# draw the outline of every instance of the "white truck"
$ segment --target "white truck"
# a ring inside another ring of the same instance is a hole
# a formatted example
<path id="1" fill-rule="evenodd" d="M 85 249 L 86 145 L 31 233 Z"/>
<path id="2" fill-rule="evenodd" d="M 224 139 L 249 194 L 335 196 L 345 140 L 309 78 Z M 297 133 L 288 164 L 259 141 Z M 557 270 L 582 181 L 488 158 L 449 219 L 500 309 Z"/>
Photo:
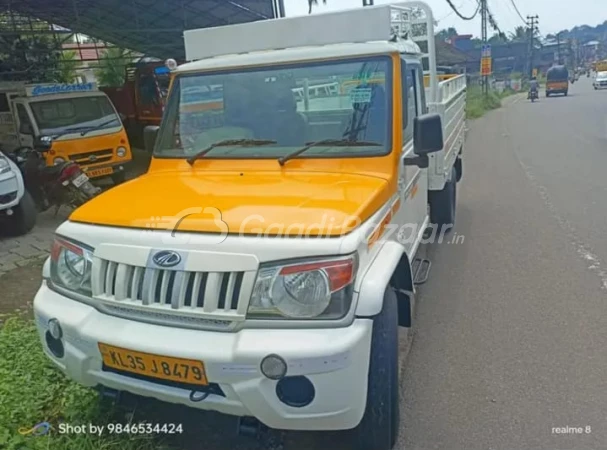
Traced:
<path id="1" fill-rule="evenodd" d="M 356 445 L 363 450 L 386 450 L 394 447 L 399 429 L 398 328 L 412 326 L 416 284 L 426 279 L 431 264 L 416 255 L 429 227 L 451 227 L 455 219 L 456 183 L 460 177 L 465 124 L 465 80 L 462 75 L 439 83 L 437 79 L 432 11 L 424 2 L 411 2 L 184 32 L 188 63 L 179 67 L 170 59 L 173 80 L 162 125 L 146 129 L 146 143 L 154 151 L 149 173 L 106 192 L 79 208 L 60 226 L 34 302 L 35 317 L 45 353 L 62 371 L 82 385 L 103 387 L 106 392 L 126 392 L 246 418 L 279 430 L 356 430 Z M 310 99 L 309 86 L 338 82 L 340 89 L 320 90 Z M 203 85 L 214 96 L 197 95 Z M 424 70 L 429 70 L 428 88 L 424 90 Z"/>

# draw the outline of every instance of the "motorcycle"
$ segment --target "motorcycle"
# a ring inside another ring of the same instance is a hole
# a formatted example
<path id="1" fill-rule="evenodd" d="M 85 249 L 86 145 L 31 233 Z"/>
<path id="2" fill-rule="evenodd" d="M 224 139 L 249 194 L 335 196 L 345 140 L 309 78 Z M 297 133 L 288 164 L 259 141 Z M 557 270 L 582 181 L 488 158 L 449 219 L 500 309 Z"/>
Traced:
<path id="1" fill-rule="evenodd" d="M 35 148 L 27 147 L 20 147 L 13 152 L 13 159 L 21 170 L 26 188 L 30 193 L 39 212 L 45 211 L 55 206 L 55 216 L 62 205 L 77 208 L 100 193 L 101 189 L 90 182 L 88 177 L 75 162 L 70 161 L 52 166 L 46 166 L 45 153 L 51 149 L 52 141 L 37 141 Z"/>
<path id="2" fill-rule="evenodd" d="M 539 98 L 538 91 L 533 89 L 529 91 L 528 95 L 528 99 L 530 99 L 532 103 Z"/>

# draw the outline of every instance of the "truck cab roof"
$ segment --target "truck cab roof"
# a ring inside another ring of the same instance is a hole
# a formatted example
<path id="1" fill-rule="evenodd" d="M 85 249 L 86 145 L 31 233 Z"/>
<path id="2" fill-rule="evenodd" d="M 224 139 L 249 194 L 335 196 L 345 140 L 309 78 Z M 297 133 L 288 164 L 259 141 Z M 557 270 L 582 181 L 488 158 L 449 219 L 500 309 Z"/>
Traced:
<path id="1" fill-rule="evenodd" d="M 263 51 L 254 51 L 245 53 L 222 55 L 191 62 L 181 65 L 176 71 L 177 73 L 218 69 L 246 66 L 252 66 L 302 61 L 319 60 L 337 58 L 347 58 L 361 56 L 370 56 L 394 53 L 405 53 L 420 57 L 421 53 L 418 45 L 411 41 L 400 40 L 396 42 L 378 41 L 359 43 L 345 43 L 314 46 L 305 46 Z"/>

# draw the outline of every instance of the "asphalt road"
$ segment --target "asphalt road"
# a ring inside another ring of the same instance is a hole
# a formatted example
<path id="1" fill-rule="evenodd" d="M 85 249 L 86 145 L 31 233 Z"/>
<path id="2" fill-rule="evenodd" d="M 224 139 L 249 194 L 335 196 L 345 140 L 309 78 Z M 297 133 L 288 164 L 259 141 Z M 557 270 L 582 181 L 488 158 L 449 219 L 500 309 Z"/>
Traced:
<path id="1" fill-rule="evenodd" d="M 423 287 L 412 346 L 403 370 L 403 424 L 399 449 L 424 450 L 607 449 L 607 240 L 605 236 L 607 213 L 607 91 L 593 91 L 590 80 L 585 77 L 570 87 L 570 96 L 545 98 L 542 91 L 540 101 L 533 104 L 523 98 L 473 123 L 465 151 L 465 172 L 459 192 L 456 233 L 464 238 L 464 243 L 435 245 L 428 250 L 433 266 L 430 282 Z"/>

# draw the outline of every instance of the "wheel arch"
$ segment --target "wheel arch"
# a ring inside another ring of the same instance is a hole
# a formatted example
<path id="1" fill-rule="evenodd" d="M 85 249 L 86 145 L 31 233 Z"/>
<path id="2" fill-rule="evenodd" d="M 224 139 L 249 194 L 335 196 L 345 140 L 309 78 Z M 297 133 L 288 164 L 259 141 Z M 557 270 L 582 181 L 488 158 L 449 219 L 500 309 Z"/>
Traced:
<path id="1" fill-rule="evenodd" d="M 383 305 L 384 293 L 387 288 L 393 289 L 397 297 L 399 326 L 410 327 L 412 322 L 414 290 L 413 278 L 410 259 L 405 250 L 404 246 L 397 242 L 391 241 L 384 244 L 366 272 L 359 288 L 356 315 L 360 317 L 373 317 L 380 313 Z"/>

